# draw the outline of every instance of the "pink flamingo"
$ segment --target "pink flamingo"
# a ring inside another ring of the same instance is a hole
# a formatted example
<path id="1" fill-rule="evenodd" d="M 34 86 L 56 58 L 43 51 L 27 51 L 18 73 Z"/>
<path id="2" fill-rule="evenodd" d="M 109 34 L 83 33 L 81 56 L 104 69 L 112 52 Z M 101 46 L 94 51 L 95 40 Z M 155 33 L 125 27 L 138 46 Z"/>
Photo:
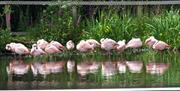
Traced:
<path id="1" fill-rule="evenodd" d="M 40 48 L 44 50 L 49 43 L 43 39 L 41 39 L 37 41 L 37 46 L 41 47 Z"/>
<path id="2" fill-rule="evenodd" d="M 94 50 L 94 49 L 93 45 L 91 45 L 87 42 L 84 40 L 82 40 L 77 44 L 76 49 L 81 52 L 86 52 Z"/>
<path id="3" fill-rule="evenodd" d="M 37 56 L 46 54 L 46 52 L 45 52 L 40 48 L 38 48 L 40 47 L 36 45 L 38 44 L 33 44 L 32 47 L 30 54 L 34 56 Z"/>
<path id="4" fill-rule="evenodd" d="M 51 44 L 48 44 L 45 48 L 45 52 L 50 54 L 57 53 L 61 53 L 62 51 L 58 49 L 58 48 Z"/>
<path id="5" fill-rule="evenodd" d="M 72 40 L 69 40 L 66 44 L 66 48 L 69 50 L 73 50 L 75 46 L 75 45 Z"/>
<path id="6" fill-rule="evenodd" d="M 169 68 L 169 64 L 161 63 L 157 63 L 151 62 L 153 63 L 148 63 L 146 66 L 146 72 L 152 74 L 157 74 L 161 75 Z"/>
<path id="7" fill-rule="evenodd" d="M 51 41 L 50 44 L 54 45 L 56 47 L 61 50 L 65 49 L 64 48 L 64 46 L 60 43 L 56 41 Z"/>
<path id="8" fill-rule="evenodd" d="M 85 41 L 88 42 L 91 46 L 92 44 L 94 48 L 101 46 L 100 45 L 100 43 L 94 39 L 89 39 Z"/>
<path id="9" fill-rule="evenodd" d="M 133 38 L 127 43 L 126 48 L 138 48 L 142 46 L 142 42 L 140 38 Z"/>
<path id="10" fill-rule="evenodd" d="M 163 51 L 161 50 L 167 49 L 171 48 L 169 47 L 171 46 L 166 43 L 162 41 L 159 41 L 157 42 L 153 45 L 153 49 Z"/>
<path id="11" fill-rule="evenodd" d="M 22 55 L 26 55 L 30 53 L 28 48 L 24 45 L 20 43 L 11 43 L 6 45 L 6 50 L 8 50 L 17 54 Z"/>
<path id="12" fill-rule="evenodd" d="M 12 42 L 13 43 L 7 44 L 6 45 L 5 49 L 12 52 L 15 52 L 15 47 L 21 47 L 19 46 L 26 47 L 24 45 L 20 43 L 16 43 Z"/>
<path id="13" fill-rule="evenodd" d="M 116 47 L 119 45 L 116 43 L 117 42 L 111 39 L 107 38 L 105 39 L 103 38 L 100 40 L 101 44 L 101 48 L 109 52 L 111 51 L 109 50 L 116 49 Z"/>
<path id="14" fill-rule="evenodd" d="M 158 40 L 153 37 L 155 36 L 151 36 L 145 40 L 145 44 L 149 46 L 150 47 L 152 47 Z"/>
<path id="15" fill-rule="evenodd" d="M 124 51 L 125 47 L 126 47 L 125 40 L 121 40 L 123 41 L 118 41 L 118 45 L 116 49 L 117 49 L 118 52 L 120 52 Z"/>

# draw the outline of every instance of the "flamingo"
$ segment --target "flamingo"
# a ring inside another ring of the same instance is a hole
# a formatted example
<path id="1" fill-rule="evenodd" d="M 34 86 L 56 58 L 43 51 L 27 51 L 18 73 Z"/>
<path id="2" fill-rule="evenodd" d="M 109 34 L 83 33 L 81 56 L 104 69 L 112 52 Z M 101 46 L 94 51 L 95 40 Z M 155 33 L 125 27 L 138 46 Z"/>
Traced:
<path id="1" fill-rule="evenodd" d="M 82 40 L 77 44 L 76 49 L 81 52 L 86 52 L 94 50 L 94 49 L 93 45 L 91 45 L 87 42 L 84 40 Z"/>
<path id="2" fill-rule="evenodd" d="M 125 40 L 121 40 L 123 41 L 118 41 L 118 45 L 116 49 L 118 49 L 116 50 L 120 52 L 124 51 L 125 47 L 126 47 Z"/>
<path id="3" fill-rule="evenodd" d="M 94 39 L 89 39 L 85 41 L 88 42 L 91 46 L 92 44 L 94 48 L 97 47 L 101 46 L 100 45 L 100 43 Z"/>
<path id="4" fill-rule="evenodd" d="M 24 45 L 20 43 L 16 43 L 12 42 L 10 44 L 6 44 L 6 45 L 5 49 L 12 52 L 15 52 L 15 47 L 20 46 L 24 46 Z"/>
<path id="5" fill-rule="evenodd" d="M 75 46 L 75 45 L 72 40 L 69 40 L 66 44 L 66 48 L 69 50 L 73 50 Z"/>
<path id="6" fill-rule="evenodd" d="M 37 56 L 46 54 L 46 52 L 45 52 L 40 48 L 38 48 L 40 47 L 36 45 L 38 44 L 33 44 L 32 47 L 30 54 L 34 56 Z"/>
<path id="7" fill-rule="evenodd" d="M 6 50 L 8 50 L 14 53 L 21 55 L 26 55 L 30 53 L 28 48 L 24 45 L 20 43 L 11 43 L 6 45 Z"/>
<path id="8" fill-rule="evenodd" d="M 116 47 L 119 45 L 116 43 L 117 42 L 111 39 L 107 38 L 105 39 L 103 38 L 100 40 L 101 44 L 101 48 L 109 52 L 111 51 L 109 50 L 116 49 Z"/>
<path id="9" fill-rule="evenodd" d="M 142 42 L 140 38 L 133 38 L 127 43 L 126 48 L 138 48 L 142 46 Z"/>
<path id="10" fill-rule="evenodd" d="M 41 39 L 37 41 L 37 46 L 41 47 L 40 48 L 44 50 L 49 43 L 43 39 Z"/>
<path id="11" fill-rule="evenodd" d="M 7 44 L 6 45 L 5 49 L 11 51 L 11 52 L 15 52 L 15 47 L 24 47 L 26 46 L 20 43 L 16 43 L 12 42 L 13 43 Z"/>
<path id="12" fill-rule="evenodd" d="M 149 46 L 150 47 L 152 47 L 158 40 L 154 38 L 156 37 L 153 36 L 151 36 L 145 40 L 145 44 Z"/>
<path id="13" fill-rule="evenodd" d="M 167 49 L 171 48 L 169 47 L 171 46 L 166 43 L 162 41 L 158 41 L 153 45 L 153 49 L 162 51 L 162 50 Z"/>
<path id="14" fill-rule="evenodd" d="M 20 47 L 15 47 L 15 53 L 20 55 L 24 55 L 22 54 L 26 55 L 30 53 L 28 48 L 24 46 L 25 47 L 22 46 Z"/>
<path id="15" fill-rule="evenodd" d="M 56 41 L 51 41 L 50 44 L 54 45 L 56 47 L 61 50 L 65 49 L 64 48 L 64 46 L 60 43 Z"/>
<path id="16" fill-rule="evenodd" d="M 45 48 L 45 52 L 50 54 L 55 53 L 61 53 L 63 51 L 60 50 L 55 46 L 51 44 L 48 44 Z"/>

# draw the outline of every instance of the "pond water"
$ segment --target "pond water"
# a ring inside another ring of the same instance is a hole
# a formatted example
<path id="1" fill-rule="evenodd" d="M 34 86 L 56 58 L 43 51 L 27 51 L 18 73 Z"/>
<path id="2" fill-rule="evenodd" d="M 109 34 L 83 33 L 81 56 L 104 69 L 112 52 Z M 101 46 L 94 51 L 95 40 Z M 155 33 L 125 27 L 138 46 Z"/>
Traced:
<path id="1" fill-rule="evenodd" d="M 90 55 L 87 54 L 77 55 L 68 54 L 68 56 L 59 54 L 57 55 L 51 55 L 39 57 L 25 57 L 21 58 L 13 57 L 0 57 L 0 89 L 66 89 L 89 88 L 125 88 L 130 87 L 128 88 L 134 87 L 138 88 L 139 87 L 175 87 L 180 86 L 180 60 L 179 53 L 174 53 L 165 51 L 160 53 L 152 51 L 153 52 L 133 53 L 128 53 L 117 55 L 102 55 L 98 54 Z"/>

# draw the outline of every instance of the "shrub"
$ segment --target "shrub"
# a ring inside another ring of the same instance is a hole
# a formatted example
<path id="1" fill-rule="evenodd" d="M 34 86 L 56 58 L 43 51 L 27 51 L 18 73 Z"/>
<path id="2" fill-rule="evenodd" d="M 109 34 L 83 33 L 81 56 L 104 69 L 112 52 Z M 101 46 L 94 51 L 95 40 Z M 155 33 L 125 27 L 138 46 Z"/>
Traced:
<path id="1" fill-rule="evenodd" d="M 44 10 L 41 18 L 39 24 L 38 24 L 34 27 L 33 28 L 29 28 L 29 37 L 35 39 L 35 40 L 43 38 L 44 39 L 49 40 L 47 41 L 55 40 L 60 41 L 58 42 L 64 43 L 68 41 L 69 39 L 74 40 L 74 41 L 78 39 L 79 35 L 80 35 L 79 30 L 74 28 L 72 19 L 71 10 L 70 11 L 69 7 L 62 8 L 62 6 L 50 6 L 45 10 Z"/>
<path id="2" fill-rule="evenodd" d="M 6 50 L 5 49 L 5 45 L 10 42 L 11 42 L 12 37 L 11 36 L 11 32 L 9 30 L 5 29 L 6 30 L 0 29 L 0 50 Z M 1 51 L 1 52 L 2 52 L 3 51 Z"/>

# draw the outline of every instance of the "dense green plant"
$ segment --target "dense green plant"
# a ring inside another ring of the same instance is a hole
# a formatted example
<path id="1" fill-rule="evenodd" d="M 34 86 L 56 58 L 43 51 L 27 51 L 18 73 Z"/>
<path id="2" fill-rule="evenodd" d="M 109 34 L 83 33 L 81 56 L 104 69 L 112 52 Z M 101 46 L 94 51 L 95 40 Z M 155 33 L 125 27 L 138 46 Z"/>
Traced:
<path id="1" fill-rule="evenodd" d="M 56 40 L 60 42 L 64 43 L 70 39 L 74 40 L 78 40 L 77 39 L 80 34 L 79 30 L 78 29 L 74 29 L 73 20 L 71 12 L 69 8 L 71 7 L 63 6 L 50 6 L 45 10 L 44 10 L 41 18 L 39 24 L 38 24 L 34 27 L 29 29 L 29 34 L 31 38 L 37 39 L 41 39 L 42 38 L 50 41 L 51 40 Z"/>
<path id="2" fill-rule="evenodd" d="M 157 39 L 162 40 L 168 43 L 173 47 L 180 47 L 180 21 L 180 16 L 179 11 L 172 10 L 168 11 L 167 11 L 161 15 L 155 15 L 150 17 L 144 16 L 140 17 L 136 17 L 124 14 L 120 14 L 116 12 L 118 11 L 113 10 L 115 11 L 108 11 L 110 12 L 104 11 L 103 11 L 100 13 L 98 18 L 88 19 L 86 20 L 86 24 L 84 24 L 84 28 L 85 30 L 83 36 L 83 38 L 94 38 L 98 40 L 99 40 L 104 37 L 112 38 L 113 39 L 117 40 L 124 39 L 129 40 L 133 37 L 140 37 L 143 41 L 150 36 L 154 35 Z"/>
<path id="3" fill-rule="evenodd" d="M 10 42 L 12 38 L 11 35 L 10 31 L 6 29 L 5 30 L 1 29 L 0 30 L 0 50 L 6 50 L 5 49 L 5 45 Z M 1 52 L 3 51 L 0 51 Z"/>
<path id="4" fill-rule="evenodd" d="M 168 13 L 167 10 L 164 14 L 157 16 L 155 16 L 151 18 L 149 18 L 149 20 L 146 24 L 146 25 L 148 28 L 150 32 L 146 34 L 149 35 L 153 35 L 158 38 L 158 39 L 163 40 L 167 42 L 173 46 L 174 47 L 180 47 L 180 13 L 178 9 L 178 11 L 172 10 L 171 9 Z"/>

